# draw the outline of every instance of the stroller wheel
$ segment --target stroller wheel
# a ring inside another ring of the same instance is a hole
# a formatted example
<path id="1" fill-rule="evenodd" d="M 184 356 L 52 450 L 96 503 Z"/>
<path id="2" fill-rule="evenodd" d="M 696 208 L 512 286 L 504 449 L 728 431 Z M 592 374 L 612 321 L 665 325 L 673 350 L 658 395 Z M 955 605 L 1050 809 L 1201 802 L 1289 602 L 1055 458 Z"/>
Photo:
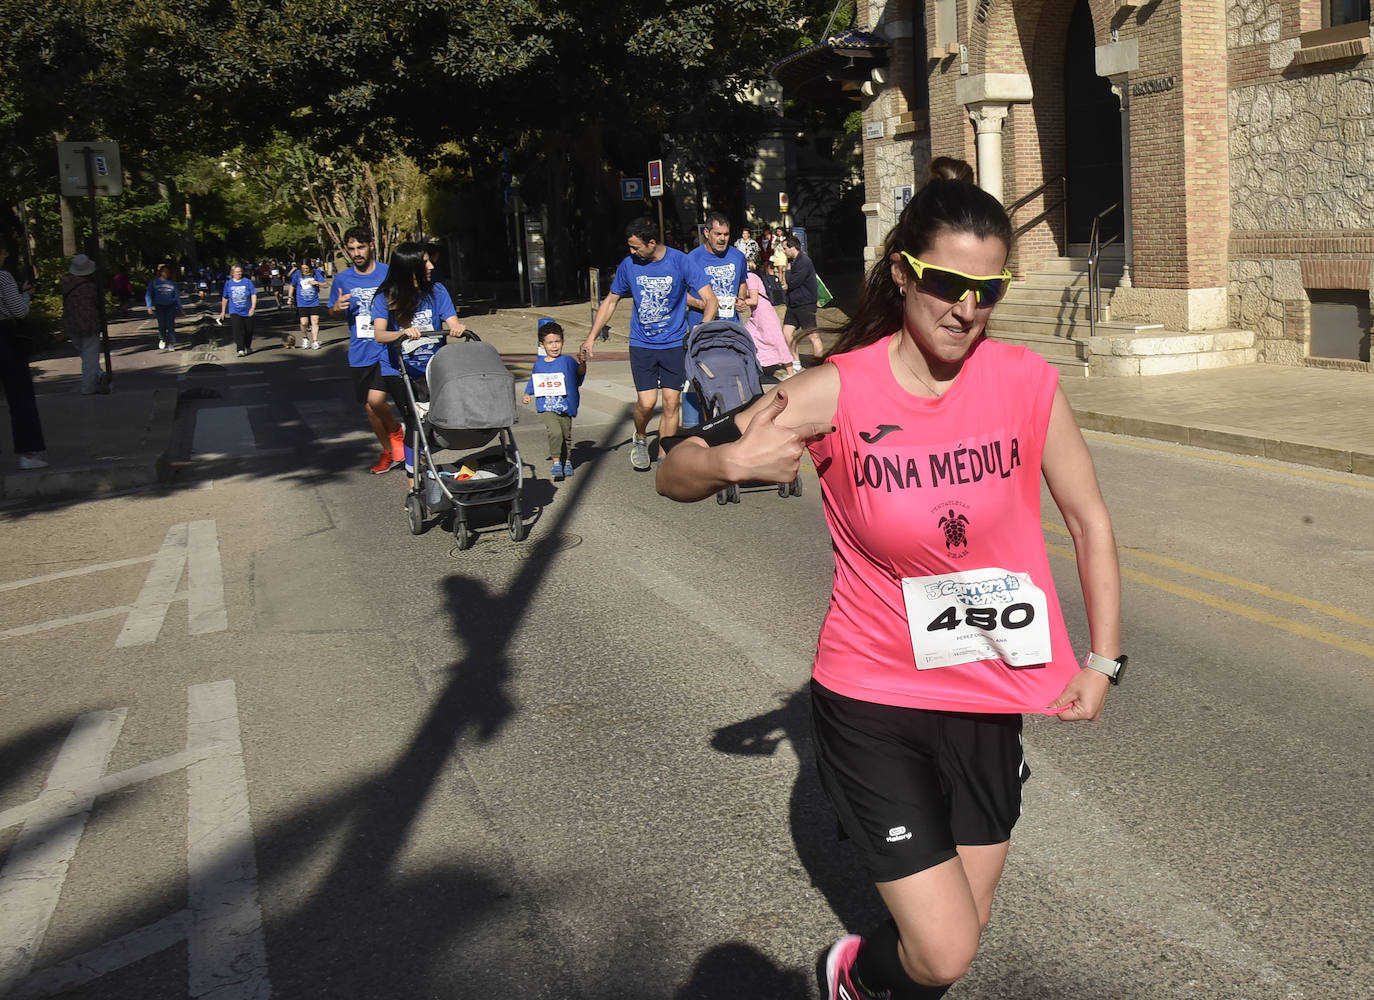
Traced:
<path id="1" fill-rule="evenodd" d="M 726 490 L 716 492 L 716 500 L 719 505 L 724 505 L 728 503 L 728 496 Z"/>
<path id="2" fill-rule="evenodd" d="M 457 517 L 454 523 L 455 546 L 460 550 L 466 550 L 472 547 L 475 541 L 475 535 L 466 522 L 465 518 Z"/>
<path id="3" fill-rule="evenodd" d="M 731 484 L 728 488 L 727 492 L 728 496 L 728 502 L 737 504 L 741 502 L 741 495 L 739 486 L 736 484 Z"/>
<path id="4" fill-rule="evenodd" d="M 406 499 L 405 506 L 410 532 L 414 535 L 418 535 L 422 532 L 424 523 L 424 514 L 418 494 L 409 494 Z"/>
<path id="5" fill-rule="evenodd" d="M 796 497 L 800 497 L 803 491 L 802 482 L 802 478 L 799 472 L 790 485 L 790 495 Z"/>
<path id="6" fill-rule="evenodd" d="M 517 542 L 523 541 L 528 535 L 528 526 L 524 521 L 518 508 L 512 508 L 508 516 L 508 528 L 511 538 Z"/>
<path id="7" fill-rule="evenodd" d="M 778 495 L 785 498 L 791 495 L 792 484 L 790 481 L 789 483 L 781 484 L 777 487 Z"/>

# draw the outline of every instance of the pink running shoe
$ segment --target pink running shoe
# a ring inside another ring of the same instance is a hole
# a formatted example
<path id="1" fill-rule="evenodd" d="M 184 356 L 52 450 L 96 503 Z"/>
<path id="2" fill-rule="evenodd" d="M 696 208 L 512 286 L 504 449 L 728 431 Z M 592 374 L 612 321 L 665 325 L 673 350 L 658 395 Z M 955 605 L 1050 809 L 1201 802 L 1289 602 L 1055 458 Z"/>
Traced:
<path id="1" fill-rule="evenodd" d="M 851 970 L 862 943 L 862 938 L 857 935 L 849 935 L 842 938 L 831 947 L 826 957 L 825 970 L 827 985 L 826 1000 L 867 1000 L 868 994 L 861 991 L 853 984 Z"/>

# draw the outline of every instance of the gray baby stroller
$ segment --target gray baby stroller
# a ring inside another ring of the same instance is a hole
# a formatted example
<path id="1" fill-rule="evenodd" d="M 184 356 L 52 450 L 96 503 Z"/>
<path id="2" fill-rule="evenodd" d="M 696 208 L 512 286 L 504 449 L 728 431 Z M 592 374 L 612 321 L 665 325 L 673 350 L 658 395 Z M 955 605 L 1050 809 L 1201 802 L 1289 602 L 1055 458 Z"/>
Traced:
<path id="1" fill-rule="evenodd" d="M 512 430 L 517 415 L 513 379 L 496 348 L 469 333 L 466 341 L 444 345 L 442 335 L 402 343 L 406 392 L 418 418 L 411 446 L 415 471 L 415 485 L 405 500 L 410 532 L 420 534 L 428 517 L 450 515 L 457 549 L 469 549 L 476 539 L 467 514 L 474 507 L 503 506 L 511 539 L 521 542 L 528 533 L 521 506 L 523 468 Z M 469 452 L 442 464 L 434 456 L 437 450 Z"/>
<path id="2" fill-rule="evenodd" d="M 714 320 L 699 325 L 690 331 L 684 341 L 686 376 L 698 400 L 703 423 L 758 399 L 762 395 L 761 372 L 753 339 L 744 327 L 732 320 Z M 740 503 L 740 484 L 733 484 L 716 494 L 717 504 Z M 781 497 L 802 495 L 801 473 L 791 482 L 775 486 Z"/>

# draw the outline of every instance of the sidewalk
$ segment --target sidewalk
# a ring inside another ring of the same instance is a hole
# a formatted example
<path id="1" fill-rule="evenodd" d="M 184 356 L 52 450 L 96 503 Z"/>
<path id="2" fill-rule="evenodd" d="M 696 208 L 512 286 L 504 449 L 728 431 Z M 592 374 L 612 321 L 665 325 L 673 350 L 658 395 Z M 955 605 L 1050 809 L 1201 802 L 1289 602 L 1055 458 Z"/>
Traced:
<path id="1" fill-rule="evenodd" d="M 1124 434 L 1374 477 L 1374 374 L 1256 365 L 1165 376 L 1064 380 L 1063 385 L 1084 429 Z M 50 465 L 45 469 L 19 472 L 14 468 L 7 409 L 0 407 L 0 501 L 93 495 L 154 483 L 166 475 L 179 393 L 185 388 L 178 377 L 194 364 L 233 365 L 236 360 L 226 330 L 201 321 L 197 306 L 191 304 L 179 327 L 179 340 L 197 339 L 198 346 L 168 354 L 156 351 L 154 322 L 138 309 L 133 317 L 110 324 L 115 383 L 109 396 L 79 396 L 79 359 L 62 351 L 32 362 Z M 551 316 L 564 326 L 571 351 L 584 339 L 594 315 L 590 303 L 511 309 L 463 318 L 474 332 L 497 347 L 517 373 L 526 373 L 535 355 L 538 318 Z M 597 347 L 593 364 L 627 359 L 629 306 L 623 304 L 612 320 L 612 335 Z M 256 340 L 264 360 L 278 350 L 277 319 L 287 323 L 290 312 L 263 311 Z M 321 333 L 332 342 L 343 335 L 344 327 L 326 316 Z M 821 323 L 836 323 L 843 317 L 831 310 L 822 310 Z M 220 341 L 218 350 L 206 345 L 207 333 Z M 345 363 L 337 348 L 323 355 Z"/>

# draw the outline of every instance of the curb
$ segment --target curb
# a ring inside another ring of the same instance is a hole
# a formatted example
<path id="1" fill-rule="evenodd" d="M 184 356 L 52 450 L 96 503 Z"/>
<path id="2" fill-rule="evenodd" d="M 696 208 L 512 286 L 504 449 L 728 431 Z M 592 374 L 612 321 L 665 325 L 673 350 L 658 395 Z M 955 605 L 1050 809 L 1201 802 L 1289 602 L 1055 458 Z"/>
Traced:
<path id="1" fill-rule="evenodd" d="M 1348 450 L 1275 439 L 1218 428 L 1202 426 L 1198 427 L 1097 412 L 1074 410 L 1081 429 L 1168 442 L 1219 452 L 1265 458 L 1271 460 L 1363 476 L 1374 476 L 1374 453 Z"/>
<path id="2" fill-rule="evenodd" d="M 152 485 L 166 480 L 170 473 L 169 451 L 178 399 L 175 390 L 153 390 L 153 399 L 146 421 L 139 431 L 138 448 L 133 454 L 102 462 L 18 472 L 7 472 L 0 477 L 0 501 L 87 497 Z"/>

